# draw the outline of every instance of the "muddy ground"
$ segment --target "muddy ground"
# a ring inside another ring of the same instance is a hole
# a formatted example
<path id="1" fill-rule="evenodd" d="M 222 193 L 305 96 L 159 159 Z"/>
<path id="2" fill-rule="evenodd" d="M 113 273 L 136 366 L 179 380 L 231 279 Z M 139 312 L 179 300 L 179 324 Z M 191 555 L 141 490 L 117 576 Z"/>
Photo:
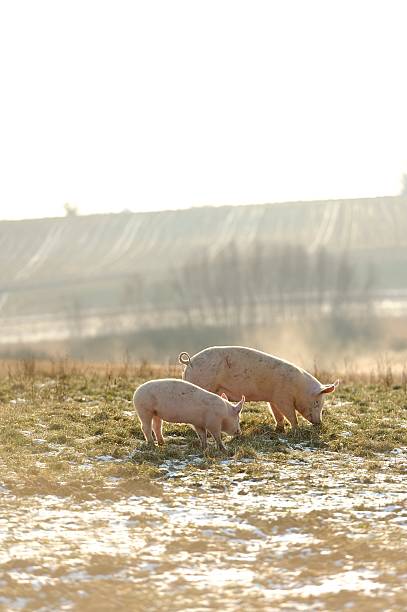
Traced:
<path id="1" fill-rule="evenodd" d="M 322 429 L 316 430 L 302 420 L 299 432 L 278 434 L 264 404 L 249 404 L 242 415 L 243 437 L 233 440 L 225 438 L 228 454 L 220 454 L 212 444 L 208 455 L 202 456 L 195 433 L 186 426 L 167 425 L 165 448 L 146 449 L 130 399 L 135 386 L 149 376 L 147 372 L 82 369 L 56 365 L 40 371 L 28 364 L 4 372 L 0 388 L 0 610 L 9 610 L 282 610 L 406 610 L 407 546 L 407 394 L 402 385 L 379 382 L 344 382 L 326 408 Z"/>

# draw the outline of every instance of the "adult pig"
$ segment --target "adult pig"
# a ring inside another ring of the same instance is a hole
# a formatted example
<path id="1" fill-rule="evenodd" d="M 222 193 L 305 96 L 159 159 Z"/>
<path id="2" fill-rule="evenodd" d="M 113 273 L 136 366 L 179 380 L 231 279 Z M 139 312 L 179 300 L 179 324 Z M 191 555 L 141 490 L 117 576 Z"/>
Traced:
<path id="1" fill-rule="evenodd" d="M 219 449 L 226 450 L 221 438 L 222 431 L 230 435 L 240 434 L 239 417 L 245 401 L 244 395 L 237 404 L 230 403 L 224 393 L 220 396 L 184 380 L 168 378 L 148 381 L 137 388 L 133 397 L 133 402 L 141 423 L 143 433 L 147 442 L 154 444 L 153 431 L 159 445 L 164 442 L 162 434 L 162 421 L 177 423 L 184 423 L 192 425 L 201 441 L 202 449 L 207 449 L 207 430 L 211 433 L 215 440 Z"/>
<path id="2" fill-rule="evenodd" d="M 321 424 L 321 415 L 325 395 L 334 391 L 339 383 L 338 379 L 334 384 L 322 384 L 313 376 L 303 369 L 287 361 L 255 349 L 237 346 L 208 347 L 191 357 L 184 351 L 179 356 L 179 362 L 184 365 L 183 379 L 200 386 L 214 393 L 226 393 L 232 400 L 244 394 L 247 401 L 267 401 L 276 421 L 278 430 L 284 429 L 284 416 L 294 429 L 298 426 L 296 410 L 315 426 Z"/>

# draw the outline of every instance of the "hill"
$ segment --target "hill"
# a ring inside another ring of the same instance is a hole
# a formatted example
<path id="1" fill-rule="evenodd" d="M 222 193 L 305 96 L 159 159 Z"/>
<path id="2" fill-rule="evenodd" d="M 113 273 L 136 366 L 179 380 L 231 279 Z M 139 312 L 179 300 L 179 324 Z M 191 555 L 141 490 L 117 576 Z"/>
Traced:
<path id="1" fill-rule="evenodd" d="M 128 213 L 0 222 L 0 314 L 3 330 L 36 324 L 45 317 L 76 319 L 76 324 L 85 315 L 90 317 L 102 311 L 113 316 L 118 311 L 138 305 L 150 310 L 178 308 L 172 297 L 181 287 L 192 287 L 196 281 L 185 283 L 185 271 L 189 269 L 191 277 L 197 264 L 202 277 L 204 267 L 209 275 L 214 268 L 225 270 L 225 256 L 245 264 L 250 260 L 254 270 L 259 269 L 256 258 L 262 258 L 263 278 L 290 255 L 293 265 L 284 276 L 304 275 L 303 267 L 305 258 L 309 269 L 314 265 L 314 274 L 300 290 L 309 292 L 315 290 L 318 259 L 323 253 L 328 271 L 341 276 L 341 262 L 346 261 L 346 269 L 354 278 L 353 290 L 364 285 L 378 297 L 394 299 L 405 294 L 407 287 L 407 197 L 381 197 L 364 199 L 282 203 L 229 207 L 204 207 L 185 210 L 144 213 Z M 242 275 L 233 278 L 237 284 Z"/>

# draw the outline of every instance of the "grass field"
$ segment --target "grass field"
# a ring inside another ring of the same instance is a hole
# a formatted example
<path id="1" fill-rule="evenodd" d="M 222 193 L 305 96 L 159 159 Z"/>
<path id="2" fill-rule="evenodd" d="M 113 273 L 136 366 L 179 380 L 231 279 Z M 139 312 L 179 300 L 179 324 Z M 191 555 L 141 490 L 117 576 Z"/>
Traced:
<path id="1" fill-rule="evenodd" d="M 366 377 L 348 374 L 326 407 L 322 428 L 316 429 L 301 419 L 299 431 L 277 434 L 265 404 L 247 404 L 242 416 L 242 437 L 226 440 L 227 454 L 218 453 L 213 444 L 203 457 L 194 431 L 185 425 L 165 425 L 166 446 L 153 449 L 146 447 L 131 401 L 134 388 L 149 377 L 181 375 L 178 367 L 159 369 L 148 364 L 112 366 L 74 364 L 66 362 L 40 363 L 29 361 L 2 363 L 0 395 L 0 610 L 93 610 L 128 609 L 205 610 L 209 609 L 338 610 L 348 607 L 357 610 L 403 610 L 407 605 L 404 586 L 407 573 L 406 541 L 407 515 L 407 396 L 405 375 L 396 379 L 388 369 Z"/>

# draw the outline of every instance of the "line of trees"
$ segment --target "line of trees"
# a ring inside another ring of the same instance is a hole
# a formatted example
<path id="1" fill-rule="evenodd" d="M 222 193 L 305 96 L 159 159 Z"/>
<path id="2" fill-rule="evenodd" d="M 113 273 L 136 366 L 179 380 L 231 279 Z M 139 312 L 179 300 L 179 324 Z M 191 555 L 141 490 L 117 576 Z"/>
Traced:
<path id="1" fill-rule="evenodd" d="M 158 282 L 150 283 L 138 275 L 127 281 L 123 291 L 122 304 L 134 309 L 134 316 L 149 309 L 158 313 L 158 320 L 164 311 L 181 312 L 187 324 L 207 325 L 218 324 L 238 327 L 263 324 L 277 318 L 297 318 L 303 316 L 334 315 L 343 316 L 357 309 L 370 309 L 372 292 L 376 283 L 376 270 L 371 264 L 363 271 L 356 271 L 347 253 L 335 254 L 322 247 L 312 254 L 300 246 L 288 244 L 267 245 L 259 243 L 254 248 L 244 251 L 233 242 L 215 255 L 206 254 L 187 260 L 185 264 L 171 271 L 167 277 Z"/>

